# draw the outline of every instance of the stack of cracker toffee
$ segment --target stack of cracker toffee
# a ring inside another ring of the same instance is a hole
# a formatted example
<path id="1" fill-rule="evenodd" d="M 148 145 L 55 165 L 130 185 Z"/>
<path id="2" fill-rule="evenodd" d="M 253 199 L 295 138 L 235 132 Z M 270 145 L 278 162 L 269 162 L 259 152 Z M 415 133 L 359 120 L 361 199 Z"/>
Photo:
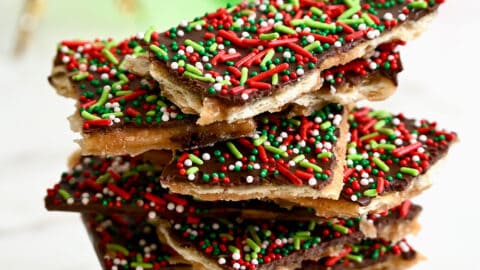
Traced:
<path id="1" fill-rule="evenodd" d="M 47 209 L 80 212 L 104 269 L 405 269 L 423 258 L 404 238 L 419 230 L 418 217 L 422 208 L 409 200 L 430 187 L 429 173 L 446 155 L 457 134 L 438 129 L 436 123 L 365 107 L 355 107 L 355 102 L 366 99 L 373 101 L 386 99 L 396 91 L 398 73 L 403 70 L 398 48 L 423 32 L 443 0 L 258 0 L 224 8 L 163 31 L 152 28 L 124 40 L 98 39 L 90 41 L 76 40 L 63 41 L 58 46 L 50 82 L 60 95 L 77 99 L 77 111 L 69 119 L 73 130 L 81 133 L 80 150 L 69 158 L 69 171 L 62 174 L 60 182 L 50 189 L 45 200 Z"/>

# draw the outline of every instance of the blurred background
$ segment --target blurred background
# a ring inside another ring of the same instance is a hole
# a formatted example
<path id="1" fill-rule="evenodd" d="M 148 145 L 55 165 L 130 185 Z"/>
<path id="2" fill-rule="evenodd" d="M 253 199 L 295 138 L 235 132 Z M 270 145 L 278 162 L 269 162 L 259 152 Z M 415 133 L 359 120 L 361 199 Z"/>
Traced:
<path id="1" fill-rule="evenodd" d="M 46 188 L 52 186 L 66 167 L 66 158 L 77 147 L 73 140 L 78 136 L 70 131 L 66 117 L 74 112 L 74 102 L 57 96 L 47 82 L 57 43 L 64 39 L 106 37 L 120 38 L 146 30 L 151 24 L 164 29 L 181 21 L 225 5 L 228 1 L 216 0 L 104 0 L 100 1 L 90 0 L 75 1 L 67 0 L 1 0 L 0 6 L 0 139 L 0 260 L 2 269 L 99 269 L 100 267 L 78 215 L 68 213 L 47 213 L 43 206 L 43 197 L 46 193 Z M 437 120 L 440 126 L 457 131 L 461 140 L 452 150 L 448 159 L 437 172 L 433 188 L 414 201 L 425 207 L 421 219 L 423 229 L 419 236 L 412 238 L 413 245 L 430 259 L 414 269 L 480 269 L 480 263 L 476 256 L 479 237 L 476 231 L 480 216 L 477 199 L 480 183 L 478 169 L 480 127 L 478 117 L 480 91 L 477 81 L 479 54 L 480 1 L 471 0 L 446 1 L 437 19 L 423 36 L 403 49 L 404 72 L 400 76 L 400 86 L 396 94 L 387 101 L 372 105 L 411 116 Z"/>

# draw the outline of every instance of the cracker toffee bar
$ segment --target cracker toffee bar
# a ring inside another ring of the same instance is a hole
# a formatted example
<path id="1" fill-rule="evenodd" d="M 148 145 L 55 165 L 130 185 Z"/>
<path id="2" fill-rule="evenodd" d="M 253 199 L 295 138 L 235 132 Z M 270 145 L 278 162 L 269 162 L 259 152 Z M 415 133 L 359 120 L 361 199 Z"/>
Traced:
<path id="1" fill-rule="evenodd" d="M 245 2 L 237 6 L 230 6 L 171 28 L 163 33 L 152 28 L 136 36 L 149 51 L 152 63 L 150 70 L 153 77 L 162 84 L 164 95 L 186 113 L 200 114 L 197 124 L 203 125 L 224 120 L 229 122 L 249 118 L 268 111 L 274 112 L 305 94 L 322 88 L 321 72 L 332 67 L 345 64 L 373 53 L 374 49 L 381 44 L 399 40 L 407 41 L 419 35 L 424 29 L 443 0 L 431 1 L 376 1 L 372 0 L 324 1 L 272 1 Z"/>

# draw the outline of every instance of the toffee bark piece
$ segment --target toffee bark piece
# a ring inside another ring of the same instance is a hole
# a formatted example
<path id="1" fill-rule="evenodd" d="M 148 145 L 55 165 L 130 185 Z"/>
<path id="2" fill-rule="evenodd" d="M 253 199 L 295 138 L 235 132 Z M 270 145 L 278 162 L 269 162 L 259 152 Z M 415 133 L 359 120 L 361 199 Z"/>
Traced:
<path id="1" fill-rule="evenodd" d="M 165 95 L 185 112 L 199 114 L 198 124 L 203 125 L 225 120 L 229 122 L 253 117 L 262 113 L 276 111 L 304 94 L 314 92 L 322 87 L 321 72 L 335 66 L 342 65 L 370 54 L 381 44 L 399 40 L 408 41 L 418 36 L 432 19 L 436 10 L 442 1 L 433 1 L 381 3 L 369 0 L 341 1 L 286 1 L 282 3 L 273 0 L 266 2 L 245 2 L 237 6 L 223 8 L 189 22 L 185 21 L 163 33 L 150 29 L 136 36 L 149 51 L 152 62 L 150 70 L 153 77 L 162 84 Z"/>
<path id="2" fill-rule="evenodd" d="M 323 258 L 317 261 L 309 261 L 303 262 L 300 269 L 309 270 L 340 270 L 369 269 L 373 270 L 388 269 L 406 269 L 416 264 L 422 257 L 406 241 L 392 242 L 379 239 L 368 239 L 352 245 L 347 246 L 339 255 Z"/>
<path id="3" fill-rule="evenodd" d="M 107 270 L 122 269 L 178 269 L 187 270 L 193 268 L 172 249 L 159 241 L 156 232 L 155 226 L 145 222 L 145 218 L 141 216 L 128 216 L 116 215 L 106 216 L 98 214 L 83 214 L 82 218 L 95 250 L 103 269 Z"/>
<path id="4" fill-rule="evenodd" d="M 244 120 L 231 124 L 220 122 L 205 126 L 199 126 L 195 124 L 196 116 L 185 114 L 160 94 L 158 83 L 148 76 L 138 76 L 127 71 L 127 58 L 145 52 L 132 37 L 118 42 L 111 40 L 79 41 L 64 41 L 59 44 L 52 72 L 49 81 L 59 94 L 77 100 L 77 112 L 69 118 L 73 130 L 81 133 L 82 137 L 78 142 L 82 149 L 83 154 L 96 155 L 136 155 L 149 150 L 168 149 L 182 149 L 207 145 L 222 140 L 251 135 L 255 127 L 253 120 Z"/>
<path id="5" fill-rule="evenodd" d="M 255 200 L 234 202 L 220 201 L 201 201 L 188 196 L 173 194 L 159 184 L 159 178 L 162 172 L 162 167 L 170 161 L 171 154 L 157 151 L 151 151 L 136 157 L 124 156 L 111 157 L 81 156 L 76 152 L 70 159 L 70 170 L 62 174 L 60 181 L 48 190 L 45 199 L 45 205 L 48 210 L 53 211 L 93 212 L 106 214 L 119 213 L 138 216 L 148 216 L 152 219 L 157 218 L 172 218 L 177 216 L 195 214 L 203 216 L 214 216 L 232 214 L 245 218 L 286 219 L 292 219 L 292 215 L 299 219 L 308 220 L 316 217 L 312 211 L 305 208 L 295 207 L 291 209 L 282 208 L 272 202 Z"/>
<path id="6" fill-rule="evenodd" d="M 244 266 L 248 269 L 294 269 L 301 267 L 303 261 L 318 260 L 324 257 L 336 255 L 350 245 L 369 237 L 361 231 L 362 223 L 361 218 L 341 219 L 318 221 L 243 220 L 235 217 L 209 218 L 201 218 L 194 216 L 173 219 L 169 222 L 163 220 L 158 227 L 160 238 L 166 242 L 188 261 L 198 264 L 207 269 L 240 269 Z M 371 221 L 377 226 L 384 221 L 383 217 L 379 217 L 378 223 Z M 386 225 L 380 230 L 394 230 L 389 228 L 393 225 Z M 403 222 L 401 217 L 395 222 Z M 396 214 L 389 214 L 392 218 Z M 398 232 L 400 239 L 406 235 L 401 236 Z"/>
<path id="7" fill-rule="evenodd" d="M 456 133 L 437 128 L 436 122 L 406 118 L 403 114 L 394 114 L 384 111 L 365 108 L 356 108 L 349 116 L 350 133 L 347 149 L 347 163 L 344 175 L 344 186 L 339 201 L 316 199 L 299 198 L 290 202 L 312 208 L 321 216 L 348 216 L 352 217 L 373 212 L 383 211 L 419 194 L 431 185 L 429 174 L 438 167 L 437 163 L 447 156 L 449 148 L 457 139 Z"/>
<path id="8" fill-rule="evenodd" d="M 246 219 L 296 220 L 300 221 L 325 220 L 315 215 L 311 209 L 296 207 L 289 209 L 282 208 L 271 202 L 254 200 L 234 202 L 220 201 L 204 201 L 196 200 L 189 196 L 184 196 L 170 193 L 158 184 L 158 178 L 161 173 L 161 167 L 167 156 L 161 157 L 162 153 L 155 152 L 136 157 L 121 157 L 107 158 L 73 155 L 70 164 L 71 170 L 62 174 L 61 181 L 52 188 L 48 190 L 45 202 L 47 209 L 53 211 L 69 211 L 87 213 L 100 213 L 108 215 L 115 213 L 136 216 L 148 216 L 151 221 L 160 218 L 167 219 L 194 214 L 204 217 L 215 217 L 227 215 L 233 215 Z M 371 238 L 380 237 L 394 241 L 405 236 L 416 232 L 418 228 L 417 218 L 422 208 L 418 206 L 406 202 L 402 205 L 381 213 L 362 217 L 361 229 L 364 234 Z"/>
<path id="9" fill-rule="evenodd" d="M 223 200 L 236 201 L 252 199 L 287 199 L 293 201 L 301 197 L 337 199 L 342 188 L 342 183 L 346 141 L 347 123 L 347 109 L 335 104 L 330 104 L 306 117 L 296 117 L 288 118 L 281 114 L 270 114 L 257 117 L 257 134 L 252 138 L 244 138 L 218 143 L 211 147 L 206 147 L 188 151 L 178 152 L 174 160 L 164 169 L 161 179 L 161 184 L 175 193 L 190 195 L 203 200 Z"/>

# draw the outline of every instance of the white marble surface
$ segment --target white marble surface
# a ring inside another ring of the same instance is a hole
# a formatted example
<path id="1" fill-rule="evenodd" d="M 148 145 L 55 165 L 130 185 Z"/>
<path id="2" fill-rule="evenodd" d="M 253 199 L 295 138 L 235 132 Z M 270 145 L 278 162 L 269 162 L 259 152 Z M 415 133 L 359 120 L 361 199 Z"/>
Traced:
<path id="1" fill-rule="evenodd" d="M 72 37 L 107 36 L 114 32 L 116 36 L 143 30 L 144 26 L 128 24 L 121 28 L 106 24 L 100 27 L 93 27 L 87 23 L 97 19 L 72 15 L 72 19 L 60 25 L 55 21 L 58 17 L 48 13 L 33 37 L 34 44 L 23 59 L 14 60 L 8 55 L 11 48 L 15 18 L 19 10 L 19 1 L 1 0 L 0 5 L 0 79 L 1 83 L 0 108 L 0 255 L 1 269 L 17 270 L 30 268 L 55 270 L 76 269 L 100 269 L 83 228 L 77 215 L 65 213 L 49 213 L 44 210 L 42 201 L 46 188 L 57 181 L 60 171 L 65 168 L 65 159 L 76 146 L 71 140 L 76 136 L 69 131 L 65 117 L 73 111 L 73 103 L 55 95 L 48 85 L 46 80 L 56 40 Z M 422 217 L 423 229 L 420 235 L 412 240 L 416 247 L 428 256 L 429 260 L 414 269 L 480 269 L 477 246 L 480 240 L 477 230 L 480 213 L 477 200 L 480 181 L 478 170 L 479 136 L 478 103 L 480 89 L 474 80 L 478 78 L 478 35 L 480 2 L 472 0 L 449 1 L 442 9 L 439 17 L 424 36 L 403 50 L 405 72 L 401 75 L 399 91 L 390 100 L 373 105 L 397 112 L 402 111 L 411 116 L 423 116 L 430 119 L 437 119 L 440 125 L 458 131 L 462 141 L 452 149 L 449 159 L 439 170 L 433 188 L 416 200 L 424 206 Z"/>

